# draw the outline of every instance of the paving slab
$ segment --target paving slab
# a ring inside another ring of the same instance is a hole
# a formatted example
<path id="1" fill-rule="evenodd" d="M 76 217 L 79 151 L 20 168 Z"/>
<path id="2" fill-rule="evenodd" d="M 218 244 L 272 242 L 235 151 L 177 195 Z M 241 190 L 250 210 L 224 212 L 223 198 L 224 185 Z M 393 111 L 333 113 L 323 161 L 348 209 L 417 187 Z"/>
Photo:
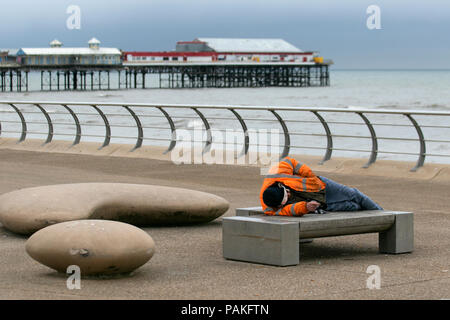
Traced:
<path id="1" fill-rule="evenodd" d="M 393 210 L 414 212 L 415 246 L 413 253 L 394 255 L 378 254 L 378 234 L 368 234 L 320 238 L 309 244 L 300 244 L 301 259 L 299 265 L 284 268 L 224 260 L 222 253 L 222 217 L 207 224 L 178 227 L 160 227 L 144 228 L 153 238 L 158 249 L 151 261 L 127 277 L 107 279 L 82 279 L 80 290 L 69 290 L 66 285 L 67 275 L 58 273 L 32 260 L 25 252 L 26 237 L 13 234 L 0 226 L 0 299 L 257 299 L 282 299 L 433 299 L 450 298 L 450 208 L 448 201 L 449 180 L 419 179 L 382 176 L 320 171 L 316 171 L 337 181 L 358 188 L 383 206 Z M 185 188 L 212 193 L 224 198 L 230 202 L 230 207 L 223 217 L 234 216 L 236 208 L 258 205 L 259 189 L 264 178 L 257 167 L 225 165 L 177 165 L 165 160 L 80 154 L 56 153 L 4 149 L 0 151 L 0 192 L 4 193 L 22 188 L 61 183 L 106 182 L 155 184 Z M 368 289 L 366 281 L 371 274 L 366 272 L 370 265 L 379 266 L 381 273 L 381 289 Z"/>

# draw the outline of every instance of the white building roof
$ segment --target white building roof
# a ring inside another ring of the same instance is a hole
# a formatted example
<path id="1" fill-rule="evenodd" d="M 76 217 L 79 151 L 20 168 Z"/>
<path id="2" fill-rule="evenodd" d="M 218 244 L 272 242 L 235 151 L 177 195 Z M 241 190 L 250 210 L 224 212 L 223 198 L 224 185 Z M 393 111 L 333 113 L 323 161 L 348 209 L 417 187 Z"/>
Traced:
<path id="1" fill-rule="evenodd" d="M 3 52 L 8 51 L 8 55 L 12 56 L 16 55 L 19 50 L 19 49 L 4 48 L 0 48 L 0 52 Z"/>
<path id="2" fill-rule="evenodd" d="M 198 38 L 195 40 L 199 41 L 206 42 L 208 46 L 212 49 L 217 52 L 270 52 L 283 53 L 302 52 L 302 50 L 294 46 L 282 39 L 254 39 L 232 38 Z"/>
<path id="3" fill-rule="evenodd" d="M 62 46 L 62 44 L 59 40 L 55 39 L 49 43 L 51 44 L 49 45 L 54 46 Z"/>
<path id="4" fill-rule="evenodd" d="M 88 42 L 88 44 L 99 44 L 101 43 L 98 39 L 94 37 L 95 38 L 90 39 Z"/>
<path id="5" fill-rule="evenodd" d="M 120 50 L 115 48 L 100 48 L 96 49 L 86 48 L 23 48 L 19 50 L 19 53 L 22 53 L 26 55 L 121 55 Z"/>

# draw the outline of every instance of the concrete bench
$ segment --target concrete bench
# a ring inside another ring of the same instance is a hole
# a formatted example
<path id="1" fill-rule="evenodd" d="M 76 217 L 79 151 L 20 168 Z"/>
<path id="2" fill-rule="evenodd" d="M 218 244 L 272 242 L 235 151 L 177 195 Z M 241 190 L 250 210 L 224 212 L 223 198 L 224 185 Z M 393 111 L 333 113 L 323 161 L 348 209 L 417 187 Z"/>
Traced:
<path id="1" fill-rule="evenodd" d="M 263 214 L 261 207 L 236 208 L 236 216 L 223 218 L 222 222 L 223 230 L 223 256 L 227 259 L 280 266 L 299 265 L 300 249 L 299 240 L 323 237 L 370 233 L 379 233 L 379 252 L 393 254 L 413 252 L 413 212 L 381 211 L 331 212 L 323 215 L 315 214 L 308 214 L 301 217 L 267 216 Z"/>

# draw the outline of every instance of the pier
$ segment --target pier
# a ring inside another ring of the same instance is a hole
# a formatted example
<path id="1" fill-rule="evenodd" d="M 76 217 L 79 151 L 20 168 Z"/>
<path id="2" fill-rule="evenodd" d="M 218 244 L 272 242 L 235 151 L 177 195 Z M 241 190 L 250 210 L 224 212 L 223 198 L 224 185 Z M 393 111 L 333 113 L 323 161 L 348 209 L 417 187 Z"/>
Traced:
<path id="1" fill-rule="evenodd" d="M 40 73 L 40 83 L 39 87 L 41 91 L 58 91 L 73 90 L 77 91 L 96 90 L 170 88 L 226 88 L 249 87 L 297 87 L 330 86 L 329 65 L 325 63 L 308 65 L 285 62 L 263 63 L 251 62 L 247 63 L 211 62 L 197 63 L 183 62 L 156 63 L 138 64 L 125 62 L 119 66 L 60 66 L 56 67 L 44 66 L 0 66 L 0 91 L 18 91 L 29 91 L 29 73 L 34 72 Z"/>
<path id="2" fill-rule="evenodd" d="M 88 41 L 88 47 L 67 48 L 57 39 L 51 41 L 49 48 L 0 49 L 0 91 L 29 91 L 32 86 L 33 90 L 48 91 L 61 91 L 72 90 L 76 91 L 97 90 L 165 88 L 225 88 L 248 87 L 297 87 L 326 86 L 330 85 L 329 67 L 333 62 L 318 56 L 318 52 L 301 50 L 281 39 L 243 39 L 199 38 L 192 41 L 179 41 L 173 51 L 140 52 L 101 47 L 99 39 L 93 38 Z M 33 77 L 32 84 L 29 75 L 39 73 L 41 78 Z M 39 87 L 35 84 L 40 81 Z"/>
<path id="3" fill-rule="evenodd" d="M 88 90 L 108 90 L 112 89 L 111 84 L 111 77 L 110 73 L 115 71 L 120 72 L 120 71 L 105 67 L 98 67 L 92 68 L 79 68 L 81 67 L 72 68 L 48 69 L 40 70 L 40 91 L 52 91 L 75 90 L 83 91 Z"/>
<path id="4" fill-rule="evenodd" d="M 28 91 L 28 75 L 30 70 L 23 68 L 18 65 L 13 64 L 7 65 L 0 65 L 0 92 L 11 91 L 9 92 L 15 91 L 19 92 L 24 91 Z"/>
<path id="5" fill-rule="evenodd" d="M 329 86 L 329 75 L 328 64 L 314 65 L 309 65 L 290 63 L 228 63 L 214 62 L 212 63 L 175 63 L 144 65 L 128 64 L 124 64 L 124 70 L 119 72 L 119 79 L 124 72 L 126 76 L 119 81 L 119 88 L 147 88 L 149 87 L 146 81 L 146 75 L 153 74 L 158 76 L 159 82 L 158 88 L 224 88 L 247 87 L 294 87 Z"/>

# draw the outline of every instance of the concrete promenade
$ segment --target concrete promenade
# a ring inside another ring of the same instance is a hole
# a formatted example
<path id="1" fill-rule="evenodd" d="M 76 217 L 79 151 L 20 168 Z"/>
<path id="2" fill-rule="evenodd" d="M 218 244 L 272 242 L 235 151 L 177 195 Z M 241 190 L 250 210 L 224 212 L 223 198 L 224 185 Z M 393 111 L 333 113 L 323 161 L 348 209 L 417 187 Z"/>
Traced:
<path id="1" fill-rule="evenodd" d="M 27 238 L 13 234 L 0 226 L 0 299 L 283 299 L 450 299 L 450 166 L 429 164 L 415 173 L 408 172 L 415 163 L 378 162 L 368 169 L 360 169 L 365 160 L 333 160 L 322 166 L 305 157 L 295 157 L 309 165 L 319 174 L 360 189 L 386 209 L 415 212 L 415 250 L 412 254 L 388 255 L 378 253 L 378 234 L 369 234 L 316 239 L 312 244 L 301 244 L 300 264 L 292 267 L 276 267 L 225 260 L 222 256 L 222 238 L 221 217 L 208 224 L 185 227 L 155 227 L 143 229 L 153 237 L 156 244 L 156 253 L 148 263 L 129 276 L 106 279 L 81 279 L 81 290 L 68 290 L 66 286 L 67 275 L 58 273 L 34 261 L 26 254 L 24 246 Z M 162 156 L 158 148 L 124 157 L 114 145 L 98 152 L 96 147 L 77 146 L 68 152 L 61 152 L 67 145 L 58 147 L 56 142 L 44 147 L 30 141 L 20 145 L 0 139 L 0 194 L 22 188 L 53 184 L 87 182 L 114 182 L 163 185 L 194 189 L 219 195 L 232 204 L 225 216 L 233 216 L 235 208 L 259 205 L 258 196 L 263 177 L 258 167 L 234 165 L 177 165 Z M 370 275 L 366 270 L 371 265 L 379 265 L 381 272 L 381 289 L 368 289 L 365 284 Z"/>

